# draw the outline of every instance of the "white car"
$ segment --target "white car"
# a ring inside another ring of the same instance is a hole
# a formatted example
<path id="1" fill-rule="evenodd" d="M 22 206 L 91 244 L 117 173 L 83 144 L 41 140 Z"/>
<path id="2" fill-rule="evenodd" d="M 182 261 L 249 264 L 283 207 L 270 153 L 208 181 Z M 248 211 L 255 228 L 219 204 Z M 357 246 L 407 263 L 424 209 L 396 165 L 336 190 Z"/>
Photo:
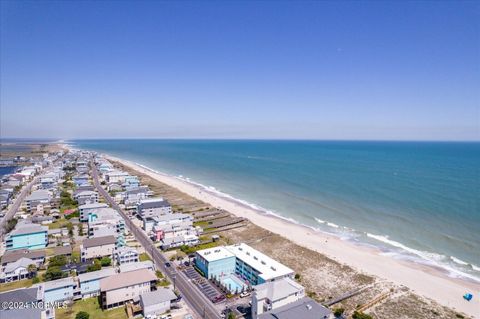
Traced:
<path id="1" fill-rule="evenodd" d="M 250 296 L 250 292 L 244 292 L 240 294 L 240 298 L 242 298 Z"/>

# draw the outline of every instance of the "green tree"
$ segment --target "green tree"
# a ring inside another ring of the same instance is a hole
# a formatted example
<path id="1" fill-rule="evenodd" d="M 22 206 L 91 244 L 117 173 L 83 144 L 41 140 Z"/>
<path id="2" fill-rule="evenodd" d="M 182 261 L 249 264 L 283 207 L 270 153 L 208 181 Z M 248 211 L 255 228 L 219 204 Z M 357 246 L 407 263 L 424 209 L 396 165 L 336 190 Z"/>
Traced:
<path id="1" fill-rule="evenodd" d="M 79 236 L 83 236 L 84 234 L 83 228 L 83 224 L 81 223 L 79 223 L 78 226 L 78 234 Z"/>
<path id="2" fill-rule="evenodd" d="M 5 224 L 4 229 L 5 227 L 5 232 L 8 233 L 14 229 L 18 221 L 16 218 L 13 218 L 11 219 Z"/>
<path id="3" fill-rule="evenodd" d="M 64 255 L 57 255 L 59 256 L 54 256 L 50 257 L 48 266 L 49 268 L 53 266 L 64 266 L 67 262 L 67 257 Z"/>
<path id="4" fill-rule="evenodd" d="M 103 259 L 102 257 L 100 261 L 101 263 L 102 268 L 104 266 L 110 266 L 111 264 L 111 259 L 108 257 L 103 257 Z"/>
<path id="5" fill-rule="evenodd" d="M 229 319 L 236 319 L 236 315 L 232 312 L 229 312 L 228 316 L 226 317 Z"/>
<path id="6" fill-rule="evenodd" d="M 62 278 L 64 274 L 59 266 L 52 266 L 54 267 L 49 267 L 45 273 L 44 276 L 45 281 L 55 280 L 58 279 Z"/>
<path id="7" fill-rule="evenodd" d="M 100 261 L 96 259 L 95 258 L 93 265 L 89 265 L 87 268 L 87 272 L 97 271 L 101 269 L 102 266 Z"/>
<path id="8" fill-rule="evenodd" d="M 77 313 L 75 317 L 75 319 L 89 319 L 89 314 L 87 312 L 81 311 Z"/>
<path id="9" fill-rule="evenodd" d="M 73 224 L 70 222 L 69 221 L 66 225 L 68 232 L 69 237 L 72 238 L 73 238 L 74 233 L 73 232 Z"/>
<path id="10" fill-rule="evenodd" d="M 37 266 L 35 264 L 32 264 L 28 265 L 27 269 L 29 273 L 29 277 L 35 277 L 36 275 L 37 270 Z"/>

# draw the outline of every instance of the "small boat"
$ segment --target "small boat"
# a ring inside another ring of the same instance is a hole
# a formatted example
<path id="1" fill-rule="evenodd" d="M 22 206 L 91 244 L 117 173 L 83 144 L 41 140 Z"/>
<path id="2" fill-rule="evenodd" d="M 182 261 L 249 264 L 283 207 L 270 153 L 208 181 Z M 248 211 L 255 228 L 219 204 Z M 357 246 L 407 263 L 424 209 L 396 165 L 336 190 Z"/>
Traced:
<path id="1" fill-rule="evenodd" d="M 463 298 L 468 301 L 472 301 L 471 300 L 473 297 L 474 296 L 470 293 L 467 293 L 463 295 Z"/>

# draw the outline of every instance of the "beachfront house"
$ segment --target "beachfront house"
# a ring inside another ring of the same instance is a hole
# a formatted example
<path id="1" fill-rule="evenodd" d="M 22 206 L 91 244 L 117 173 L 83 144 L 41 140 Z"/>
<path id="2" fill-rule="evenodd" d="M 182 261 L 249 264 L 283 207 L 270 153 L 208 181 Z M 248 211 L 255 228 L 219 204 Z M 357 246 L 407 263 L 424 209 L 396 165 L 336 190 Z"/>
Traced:
<path id="1" fill-rule="evenodd" d="M 172 213 L 160 215 L 146 216 L 150 213 L 145 213 L 143 220 L 143 229 L 148 233 L 152 231 L 153 226 L 158 225 L 158 226 L 169 225 L 182 225 L 189 226 L 193 225 L 193 218 L 191 215 L 180 213 Z"/>
<path id="2" fill-rule="evenodd" d="M 305 288 L 292 279 L 287 277 L 274 281 L 267 282 L 256 286 L 254 286 L 252 294 L 252 317 L 255 318 L 259 315 L 265 312 L 276 309 L 280 307 L 298 300 L 305 297 Z"/>
<path id="3" fill-rule="evenodd" d="M 132 188 L 124 192 L 124 197 L 123 199 L 125 204 L 127 208 L 135 208 L 138 202 L 150 196 L 152 192 L 150 190 L 147 186 L 142 186 L 138 187 Z"/>
<path id="4" fill-rule="evenodd" d="M 109 183 L 117 183 L 122 184 L 125 182 L 125 178 L 129 176 L 130 175 L 126 172 L 116 170 L 114 171 L 109 171 L 104 174 L 106 182 Z"/>
<path id="5" fill-rule="evenodd" d="M 112 259 L 115 251 L 117 239 L 113 236 L 106 236 L 102 237 L 88 238 L 83 240 L 82 245 L 80 245 L 81 254 L 81 258 L 82 262 L 95 258 L 108 257 Z"/>
<path id="6" fill-rule="evenodd" d="M 139 217 L 143 219 L 147 217 L 159 216 L 172 213 L 172 209 L 170 204 L 167 201 L 160 197 L 155 198 L 148 198 L 142 199 L 137 203 L 136 211 Z"/>
<path id="7" fill-rule="evenodd" d="M 292 302 L 273 310 L 263 313 L 256 317 L 252 316 L 253 319 L 288 319 L 292 318 L 305 319 L 334 319 L 334 317 L 331 310 L 321 305 L 309 297 L 305 297 L 293 302 Z"/>
<path id="8" fill-rule="evenodd" d="M 137 298 L 142 294 L 149 292 L 154 288 L 157 280 L 155 273 L 149 270 L 143 269 L 141 270 L 126 272 L 105 278 L 100 281 L 101 299 L 102 309 L 108 309 L 121 306 L 126 302 Z"/>
<path id="9" fill-rule="evenodd" d="M 13 231 L 5 237 L 5 246 L 6 250 L 27 249 L 32 249 L 30 250 L 45 248 L 48 243 L 48 227 L 30 223 L 23 222 L 19 222 Z"/>

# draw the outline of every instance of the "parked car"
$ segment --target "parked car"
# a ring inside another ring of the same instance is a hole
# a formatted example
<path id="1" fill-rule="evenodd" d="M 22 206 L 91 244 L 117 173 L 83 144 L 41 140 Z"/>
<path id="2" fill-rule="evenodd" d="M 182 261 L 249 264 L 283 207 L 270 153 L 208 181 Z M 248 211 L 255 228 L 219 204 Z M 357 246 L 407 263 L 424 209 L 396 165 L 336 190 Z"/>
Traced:
<path id="1" fill-rule="evenodd" d="M 245 292 L 247 291 L 244 292 L 240 294 L 240 298 L 242 298 L 250 296 L 252 294 L 249 292 Z"/>
<path id="2" fill-rule="evenodd" d="M 224 300 L 225 298 L 225 296 L 223 295 L 218 295 L 216 296 L 212 299 L 213 304 L 214 303 L 217 303 Z"/>
<path id="3" fill-rule="evenodd" d="M 170 267 L 171 266 L 170 262 L 166 262 L 165 265 L 166 267 Z"/>

